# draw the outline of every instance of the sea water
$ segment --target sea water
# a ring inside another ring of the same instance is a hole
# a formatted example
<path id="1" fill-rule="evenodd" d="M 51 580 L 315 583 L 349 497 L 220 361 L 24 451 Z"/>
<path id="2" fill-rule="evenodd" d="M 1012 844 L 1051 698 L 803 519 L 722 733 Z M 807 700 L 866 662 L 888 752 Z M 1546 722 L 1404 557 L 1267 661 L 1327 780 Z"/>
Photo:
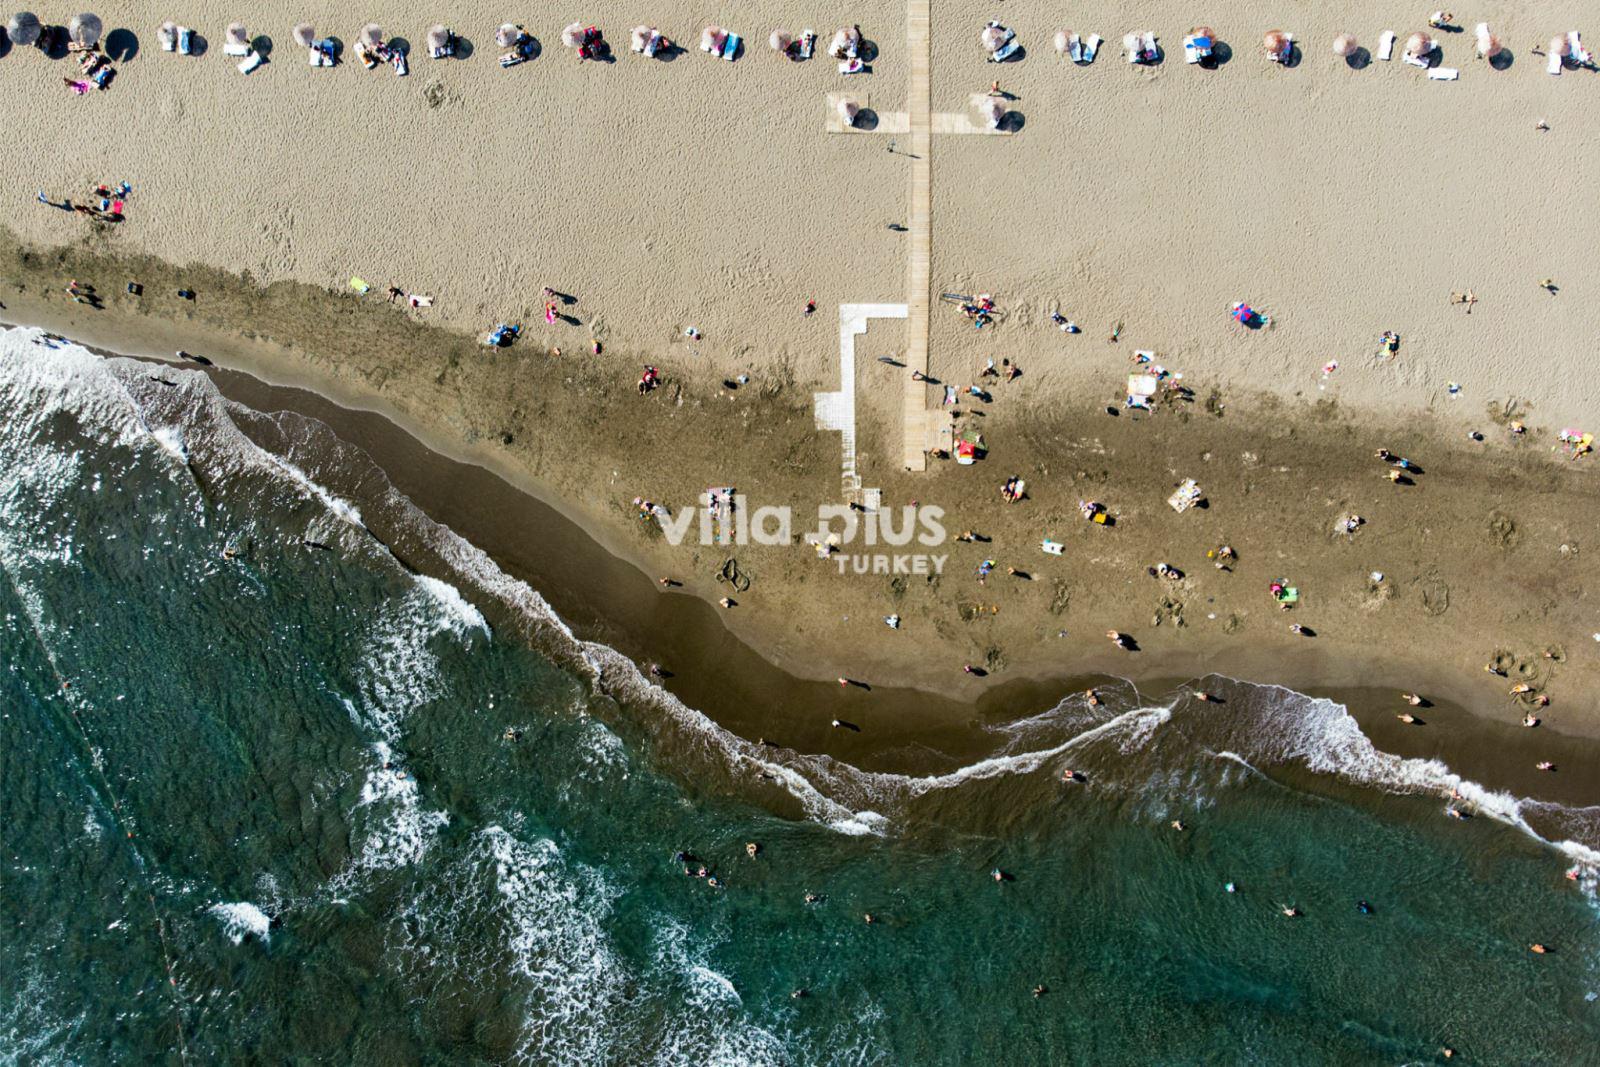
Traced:
<path id="1" fill-rule="evenodd" d="M 110 359 L 19 329 L 0 336 L 0 1058 L 8 1062 L 705 1063 L 1391 1063 L 1432 1061 L 1446 1044 L 1474 1063 L 1595 1063 L 1600 1035 L 1594 869 L 1598 814 L 1490 793 L 1436 763 L 1376 751 L 1341 706 L 1280 689 L 1207 679 L 1226 704 L 1110 686 L 1097 707 L 1073 698 L 994 727 L 995 757 L 933 777 L 883 775 L 742 741 L 650 685 L 621 655 L 574 638 L 537 595 L 376 482 L 365 500 L 342 499 L 306 472 L 337 445 L 323 426 L 227 404 L 199 373 Z M 368 528 L 375 515 L 409 527 L 446 566 L 424 575 Z M 1478 817 L 1446 819 L 1451 802 Z"/>

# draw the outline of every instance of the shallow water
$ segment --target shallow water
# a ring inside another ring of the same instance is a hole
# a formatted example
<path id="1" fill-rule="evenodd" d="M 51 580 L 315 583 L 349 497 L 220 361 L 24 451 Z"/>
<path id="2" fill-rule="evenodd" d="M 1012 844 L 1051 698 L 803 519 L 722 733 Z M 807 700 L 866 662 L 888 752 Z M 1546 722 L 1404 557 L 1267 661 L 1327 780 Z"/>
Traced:
<path id="1" fill-rule="evenodd" d="M 0 717 L 0 1055 L 25 1062 L 281 1060 L 588 1063 L 1401 1062 L 1431 1059 L 1448 1043 L 1468 1062 L 1590 1062 L 1597 1046 L 1596 813 L 1529 804 L 1462 782 L 1439 762 L 1396 759 L 1372 748 L 1340 706 L 1279 689 L 1206 680 L 1226 704 L 1113 686 L 1100 708 L 1073 699 L 993 728 L 997 757 L 944 776 L 908 779 L 742 742 L 647 684 L 623 657 L 573 638 L 536 595 L 374 481 L 361 499 L 338 499 L 307 474 L 337 446 L 315 424 L 266 418 L 222 402 L 202 376 L 39 346 L 18 331 L 0 336 Z M 378 513 L 430 545 L 430 578 L 364 525 Z M 684 874 L 683 849 L 714 871 L 722 887 Z M 278 456 L 254 446 L 238 426 L 284 443 Z M 1475 819 L 1443 817 L 1452 786 Z"/>

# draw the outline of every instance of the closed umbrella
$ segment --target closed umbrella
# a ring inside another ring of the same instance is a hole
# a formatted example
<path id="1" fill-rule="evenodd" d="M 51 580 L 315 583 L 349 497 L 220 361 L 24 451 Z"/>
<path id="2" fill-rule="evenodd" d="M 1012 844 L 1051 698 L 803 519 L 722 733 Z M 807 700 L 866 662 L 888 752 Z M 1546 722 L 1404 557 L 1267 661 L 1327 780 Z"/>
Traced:
<path id="1" fill-rule="evenodd" d="M 1425 33 L 1417 32 L 1409 37 L 1405 49 L 1406 55 L 1416 58 L 1420 58 L 1432 52 L 1435 46 L 1432 38 Z"/>
<path id="2" fill-rule="evenodd" d="M 522 31 L 519 26 L 507 23 L 500 26 L 496 31 L 495 39 L 498 46 L 504 48 L 513 47 L 521 37 Z"/>
<path id="3" fill-rule="evenodd" d="M 1268 53 L 1273 56 L 1279 56 L 1285 53 L 1290 47 L 1290 39 L 1288 34 L 1281 30 L 1271 30 L 1264 35 L 1263 46 Z"/>
<path id="4" fill-rule="evenodd" d="M 226 28 L 225 37 L 228 44 L 239 46 L 246 46 L 250 43 L 245 25 L 239 22 L 233 22 Z"/>
<path id="5" fill-rule="evenodd" d="M 102 23 L 100 18 L 90 13 L 83 13 L 73 17 L 68 25 L 69 37 L 73 43 L 86 48 L 92 47 L 99 42 L 102 31 Z"/>
<path id="6" fill-rule="evenodd" d="M 361 27 L 358 37 L 359 42 L 364 46 L 370 48 L 377 48 L 383 44 L 383 36 L 381 27 L 374 22 Z"/>
<path id="7" fill-rule="evenodd" d="M 578 47 L 583 41 L 585 28 L 581 22 L 575 22 L 562 29 L 562 41 L 568 47 Z"/>
<path id="8" fill-rule="evenodd" d="M 1340 34 L 1334 39 L 1332 47 L 1334 53 L 1347 58 L 1354 54 L 1358 47 L 1357 39 L 1351 34 Z"/>
<path id="9" fill-rule="evenodd" d="M 450 33 L 446 27 L 439 23 L 429 28 L 425 36 L 425 43 L 430 52 L 441 50 L 448 46 Z"/>
<path id="10" fill-rule="evenodd" d="M 41 25 L 37 17 L 32 12 L 19 12 L 11 17 L 7 26 L 7 35 L 12 42 L 19 46 L 27 46 L 37 43 L 41 33 Z"/>
<path id="11" fill-rule="evenodd" d="M 315 39 L 315 33 L 314 26 L 309 23 L 303 22 L 293 27 L 292 36 L 296 43 L 302 47 L 309 48 Z"/>
<path id="12" fill-rule="evenodd" d="M 774 30 L 768 40 L 773 50 L 782 53 L 787 53 L 791 47 L 793 42 L 792 36 L 784 30 Z"/>

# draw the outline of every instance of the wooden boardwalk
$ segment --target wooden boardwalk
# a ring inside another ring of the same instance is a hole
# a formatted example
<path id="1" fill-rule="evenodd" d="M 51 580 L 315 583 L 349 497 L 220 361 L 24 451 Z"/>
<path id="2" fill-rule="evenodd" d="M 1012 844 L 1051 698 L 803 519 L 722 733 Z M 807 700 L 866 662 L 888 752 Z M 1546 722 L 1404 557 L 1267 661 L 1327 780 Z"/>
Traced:
<path id="1" fill-rule="evenodd" d="M 908 228 L 909 253 L 907 293 L 906 361 L 908 365 L 903 422 L 905 468 L 914 472 L 926 469 L 927 403 L 927 384 L 912 379 L 910 371 L 928 374 L 931 270 L 931 93 L 930 0 L 908 0 L 907 31 L 910 65 L 910 79 L 908 99 L 911 165 Z"/>

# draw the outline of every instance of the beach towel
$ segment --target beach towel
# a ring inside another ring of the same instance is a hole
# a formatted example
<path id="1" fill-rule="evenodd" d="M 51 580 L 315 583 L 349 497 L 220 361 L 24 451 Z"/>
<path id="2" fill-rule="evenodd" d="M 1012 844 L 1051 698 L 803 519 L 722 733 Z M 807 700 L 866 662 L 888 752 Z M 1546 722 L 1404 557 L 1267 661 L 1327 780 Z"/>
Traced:
<path id="1" fill-rule="evenodd" d="M 1147 32 L 1143 35 L 1142 42 L 1142 48 L 1143 52 L 1152 62 L 1159 57 L 1159 51 L 1157 47 L 1155 35 L 1151 32 Z"/>
<path id="2" fill-rule="evenodd" d="M 722 52 L 722 58 L 730 62 L 734 61 L 738 53 L 742 39 L 737 33 L 729 32 L 727 36 L 724 48 Z"/>
<path id="3" fill-rule="evenodd" d="M 858 58 L 850 58 L 839 63 L 839 73 L 842 75 L 858 74 L 866 71 L 866 65 Z"/>
<path id="4" fill-rule="evenodd" d="M 358 277 L 352 276 L 349 283 L 351 288 L 364 295 L 369 292 L 371 287 L 369 283 Z"/>
<path id="5" fill-rule="evenodd" d="M 1083 54 L 1083 63 L 1088 64 L 1093 62 L 1099 46 L 1103 40 L 1099 35 L 1092 35 L 1085 43 Z"/>
<path id="6" fill-rule="evenodd" d="M 1444 81 L 1453 81 L 1458 79 L 1459 75 L 1459 70 L 1455 68 L 1441 67 L 1430 69 L 1427 76 L 1429 80 Z"/>
<path id="7" fill-rule="evenodd" d="M 1394 31 L 1384 30 L 1381 36 L 1377 56 L 1381 61 L 1389 61 L 1392 56 L 1393 47 L 1397 36 Z"/>
<path id="8" fill-rule="evenodd" d="M 1059 556 L 1064 553 L 1064 544 L 1055 541 L 1049 538 L 1044 538 L 1041 544 L 1042 550 L 1046 553 Z"/>
<path id="9" fill-rule="evenodd" d="M 794 54 L 798 60 L 809 60 L 812 56 L 816 35 L 814 31 L 807 29 L 802 31 L 802 33 L 797 47 Z"/>

